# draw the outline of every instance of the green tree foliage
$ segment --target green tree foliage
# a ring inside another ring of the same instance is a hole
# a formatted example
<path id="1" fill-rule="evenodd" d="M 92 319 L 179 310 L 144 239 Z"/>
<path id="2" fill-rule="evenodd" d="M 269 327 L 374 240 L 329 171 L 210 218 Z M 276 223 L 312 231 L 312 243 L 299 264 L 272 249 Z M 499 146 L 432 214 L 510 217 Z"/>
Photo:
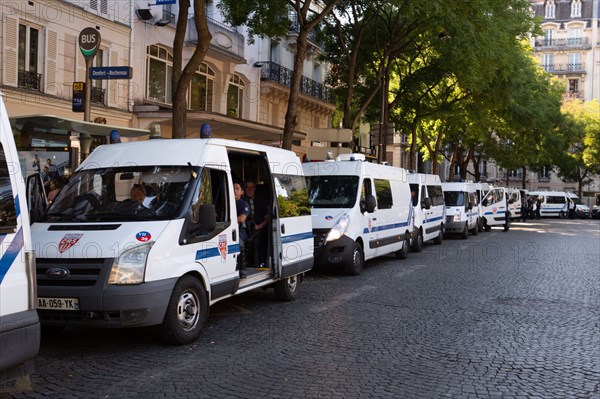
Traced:
<path id="1" fill-rule="evenodd" d="M 297 123 L 297 109 L 303 66 L 308 50 L 308 36 L 333 9 L 340 0 L 221 0 L 220 6 L 228 22 L 236 26 L 246 25 L 249 29 L 251 43 L 254 35 L 272 37 L 276 38 L 281 37 L 289 30 L 293 23 L 297 23 L 298 35 L 295 46 L 294 62 L 282 141 L 282 148 L 291 149 L 293 136 Z M 291 15 L 296 21 L 290 20 Z"/>

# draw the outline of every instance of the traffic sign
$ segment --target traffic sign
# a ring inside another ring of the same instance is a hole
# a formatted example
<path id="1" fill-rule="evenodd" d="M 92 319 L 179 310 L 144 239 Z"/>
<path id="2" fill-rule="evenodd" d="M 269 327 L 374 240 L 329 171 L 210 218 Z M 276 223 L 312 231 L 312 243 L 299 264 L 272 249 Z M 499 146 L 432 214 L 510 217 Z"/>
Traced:
<path id="1" fill-rule="evenodd" d="M 73 82 L 72 99 L 72 112 L 84 112 L 85 82 Z"/>
<path id="2" fill-rule="evenodd" d="M 100 46 L 101 38 L 100 32 L 94 28 L 89 27 L 83 29 L 80 33 L 78 42 L 79 46 L 84 58 L 89 59 L 93 58 L 98 50 Z"/>
<path id="3" fill-rule="evenodd" d="M 127 66 L 117 66 L 115 67 L 94 67 L 90 68 L 90 79 L 132 79 L 132 68 Z"/>

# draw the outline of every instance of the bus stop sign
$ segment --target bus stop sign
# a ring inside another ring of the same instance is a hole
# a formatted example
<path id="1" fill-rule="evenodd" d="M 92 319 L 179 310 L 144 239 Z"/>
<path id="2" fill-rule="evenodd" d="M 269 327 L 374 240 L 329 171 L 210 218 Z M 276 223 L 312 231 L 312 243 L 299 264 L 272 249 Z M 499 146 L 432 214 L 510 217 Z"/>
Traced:
<path id="1" fill-rule="evenodd" d="M 100 32 L 94 28 L 89 27 L 83 29 L 80 33 L 78 42 L 79 46 L 84 58 L 89 59 L 93 58 L 98 50 L 100 46 L 101 38 Z"/>

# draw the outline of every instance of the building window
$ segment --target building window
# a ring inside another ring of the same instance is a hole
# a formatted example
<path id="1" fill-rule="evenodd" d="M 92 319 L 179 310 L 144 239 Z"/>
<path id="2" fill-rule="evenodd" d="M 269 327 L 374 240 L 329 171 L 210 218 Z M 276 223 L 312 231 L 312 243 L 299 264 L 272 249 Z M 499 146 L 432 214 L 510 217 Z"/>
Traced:
<path id="1" fill-rule="evenodd" d="M 153 100 L 167 104 L 171 104 L 172 94 L 171 82 L 173 61 L 172 54 L 166 49 L 157 45 L 152 45 L 147 47 L 147 69 L 146 73 L 147 85 L 147 98 Z"/>
<path id="2" fill-rule="evenodd" d="M 213 94 L 215 75 L 213 70 L 206 64 L 202 63 L 192 78 L 190 83 L 189 98 L 190 109 L 196 111 L 205 111 L 212 112 Z"/>
<path id="3" fill-rule="evenodd" d="M 487 175 L 487 162 L 488 161 L 484 160 L 479 163 L 479 170 L 480 174 L 482 177 L 486 177 Z"/>
<path id="4" fill-rule="evenodd" d="M 580 59 L 580 54 L 578 53 L 571 53 L 570 55 L 569 53 L 568 64 L 568 68 L 566 68 L 570 71 L 577 71 L 582 69 Z"/>
<path id="5" fill-rule="evenodd" d="M 92 82 L 91 101 L 94 103 L 105 104 L 105 91 L 103 86 L 105 81 L 101 79 L 93 79 Z M 104 51 L 101 49 L 99 49 L 94 57 L 93 62 L 93 67 L 103 67 Z"/>
<path id="6" fill-rule="evenodd" d="M 569 30 L 568 44 L 571 45 L 581 45 L 582 43 L 582 35 L 581 28 L 573 28 Z"/>
<path id="7" fill-rule="evenodd" d="M 579 80 L 577 79 L 569 79 L 569 85 L 568 90 L 569 94 L 575 95 L 578 94 L 579 90 Z"/>
<path id="8" fill-rule="evenodd" d="M 548 72 L 552 72 L 554 69 L 554 63 L 553 58 L 554 60 L 554 55 L 552 54 L 544 54 L 543 57 L 542 62 L 542 66 L 544 70 Z"/>
<path id="9" fill-rule="evenodd" d="M 35 90 L 40 90 L 41 74 L 38 73 L 39 69 L 39 57 L 40 55 L 39 30 L 30 26 L 19 24 L 18 41 L 18 87 Z"/>
<path id="10" fill-rule="evenodd" d="M 544 45 L 547 46 L 552 46 L 553 44 L 553 42 L 554 30 L 544 30 Z"/>
<path id="11" fill-rule="evenodd" d="M 582 7 L 581 0 L 573 0 L 571 4 L 571 18 L 576 18 L 581 17 L 581 11 Z"/>
<path id="12" fill-rule="evenodd" d="M 243 109 L 244 89 L 245 85 L 241 78 L 237 75 L 233 75 L 229 83 L 227 94 L 227 115 L 235 117 L 241 117 Z"/>
<path id="13" fill-rule="evenodd" d="M 538 174 L 538 180 L 541 181 L 545 182 L 549 181 L 550 177 L 551 168 L 547 167 L 548 166 L 543 166 L 540 170 Z"/>
<path id="14" fill-rule="evenodd" d="M 556 5 L 555 4 L 553 0 L 549 0 L 546 4 L 545 9 L 545 18 L 555 18 Z"/>

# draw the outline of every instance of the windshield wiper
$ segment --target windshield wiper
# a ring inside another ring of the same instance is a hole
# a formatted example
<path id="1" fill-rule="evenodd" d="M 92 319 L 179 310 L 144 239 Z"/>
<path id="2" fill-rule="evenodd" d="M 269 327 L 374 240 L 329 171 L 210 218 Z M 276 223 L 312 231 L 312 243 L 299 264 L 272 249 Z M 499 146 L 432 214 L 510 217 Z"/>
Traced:
<path id="1" fill-rule="evenodd" d="M 53 212 L 51 213 L 46 213 L 45 217 L 51 217 L 49 216 L 56 217 L 67 217 L 71 219 L 72 220 L 79 218 L 77 217 L 79 216 L 75 215 L 69 213 L 57 212 Z"/>

